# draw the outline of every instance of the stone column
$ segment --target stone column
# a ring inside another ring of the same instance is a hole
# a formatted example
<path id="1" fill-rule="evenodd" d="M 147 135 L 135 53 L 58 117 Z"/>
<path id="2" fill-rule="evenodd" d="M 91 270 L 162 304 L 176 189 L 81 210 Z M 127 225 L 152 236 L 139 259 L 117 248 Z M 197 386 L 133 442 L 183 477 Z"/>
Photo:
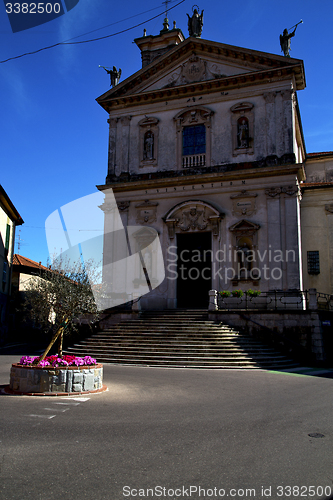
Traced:
<path id="1" fill-rule="evenodd" d="M 302 289 L 302 271 L 301 248 L 300 212 L 299 199 L 299 189 L 297 185 L 283 187 L 285 210 L 285 248 L 283 248 L 283 256 L 286 266 L 286 284 L 288 289 Z"/>
<path id="2" fill-rule="evenodd" d="M 132 311 L 135 312 L 140 312 L 141 310 L 141 304 L 140 300 L 141 294 L 138 292 L 134 292 L 132 295 L 132 301 L 133 299 L 132 307 Z"/>
<path id="3" fill-rule="evenodd" d="M 275 107 L 275 101 L 276 93 L 274 92 L 264 93 L 265 104 L 265 108 L 266 120 L 265 124 L 266 132 L 266 149 L 267 155 L 276 155 L 276 130 Z"/>
<path id="4" fill-rule="evenodd" d="M 309 291 L 309 299 L 308 308 L 311 310 L 317 310 L 318 305 L 317 302 L 317 289 L 315 288 L 310 288 Z"/>
<path id="5" fill-rule="evenodd" d="M 287 90 L 283 91 L 282 90 L 281 94 L 283 102 L 283 123 L 282 125 L 284 133 L 284 141 L 285 149 L 284 153 L 293 153 L 293 141 L 294 137 L 293 116 L 293 97 L 294 91 L 290 89 Z"/>
<path id="6" fill-rule="evenodd" d="M 130 139 L 130 124 L 131 116 L 124 116 L 120 118 L 121 130 L 119 136 L 120 141 L 118 145 L 118 138 L 117 141 L 117 164 L 118 170 L 117 174 L 119 175 L 124 172 L 126 173 L 129 172 L 129 161 Z"/>
<path id="7" fill-rule="evenodd" d="M 209 304 L 208 309 L 209 311 L 213 311 L 218 310 L 217 295 L 217 291 L 215 290 L 210 290 L 209 293 Z"/>
<path id="8" fill-rule="evenodd" d="M 104 214 L 104 227 L 103 250 L 103 284 L 105 293 L 108 298 L 106 307 L 111 307 L 114 305 L 112 301 L 112 293 L 116 290 L 121 291 L 125 288 L 124 283 L 114 278 L 114 270 L 112 263 L 125 258 L 128 254 L 128 247 L 123 222 L 118 209 L 112 190 L 106 190 L 104 203 L 100 207 Z"/>
<path id="9" fill-rule="evenodd" d="M 109 120 L 108 118 L 109 128 L 109 138 L 108 161 L 108 174 L 109 176 L 113 176 L 115 175 L 116 163 L 116 154 L 117 132 L 117 118 L 110 118 Z"/>
<path id="10" fill-rule="evenodd" d="M 118 202 L 117 203 L 117 207 L 119 211 L 120 216 L 124 227 L 127 227 L 128 225 L 128 215 L 129 211 L 130 201 L 120 201 Z"/>
<path id="11" fill-rule="evenodd" d="M 275 112 L 276 130 L 275 134 L 276 142 L 276 153 L 279 158 L 285 154 L 284 133 L 283 109 L 283 100 L 280 92 L 276 93 L 275 106 Z"/>
<path id="12" fill-rule="evenodd" d="M 333 204 L 327 204 L 326 206 L 325 204 L 325 209 L 328 221 L 328 235 L 329 255 L 329 265 L 330 269 L 329 286 L 330 294 L 333 294 Z"/>
<path id="13" fill-rule="evenodd" d="M 310 322 L 311 326 L 311 347 L 312 351 L 315 355 L 316 361 L 321 362 L 319 361 L 324 361 L 325 357 L 324 352 L 323 339 L 321 323 L 319 316 L 316 312 L 311 312 L 311 318 Z"/>
<path id="14" fill-rule="evenodd" d="M 282 250 L 281 233 L 280 201 L 281 188 L 277 187 L 265 189 L 265 193 L 267 197 L 267 250 L 266 265 L 268 266 L 269 280 L 269 290 L 278 290 L 283 288 L 282 275 L 282 262 L 275 262 L 270 259 L 270 255 L 274 256 L 274 250 Z"/>

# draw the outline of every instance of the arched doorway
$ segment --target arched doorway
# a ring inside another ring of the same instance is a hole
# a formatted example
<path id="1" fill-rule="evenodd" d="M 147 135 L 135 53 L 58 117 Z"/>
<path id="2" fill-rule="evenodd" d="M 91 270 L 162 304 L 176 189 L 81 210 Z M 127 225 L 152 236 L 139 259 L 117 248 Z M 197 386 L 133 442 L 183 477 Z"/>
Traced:
<path id="1" fill-rule="evenodd" d="M 177 281 L 177 308 L 208 308 L 209 291 L 212 287 L 212 236 L 211 232 L 195 232 L 191 233 L 177 233 L 177 272 L 178 276 Z"/>
<path id="2" fill-rule="evenodd" d="M 171 270 L 168 298 L 173 306 L 179 308 L 204 308 L 208 307 L 209 292 L 212 288 L 212 279 L 213 251 L 216 245 L 220 231 L 220 221 L 224 215 L 209 203 L 198 200 L 190 200 L 181 203 L 171 209 L 164 218 L 168 231 L 171 258 L 170 260 L 171 266 L 167 261 L 167 270 L 170 266 Z"/>

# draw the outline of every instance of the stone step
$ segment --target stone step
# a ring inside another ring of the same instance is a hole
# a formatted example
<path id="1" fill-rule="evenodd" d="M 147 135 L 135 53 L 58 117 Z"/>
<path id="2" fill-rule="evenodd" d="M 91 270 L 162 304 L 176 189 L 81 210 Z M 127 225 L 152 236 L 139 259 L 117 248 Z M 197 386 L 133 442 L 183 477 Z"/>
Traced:
<path id="1" fill-rule="evenodd" d="M 263 344 L 254 339 L 238 338 L 218 336 L 187 336 L 166 336 L 162 334 L 148 335 L 150 334 L 140 335 L 135 334 L 131 335 L 115 335 L 104 337 L 92 337 L 81 342 L 97 343 L 112 342 L 142 342 L 142 343 L 146 342 L 150 343 L 155 341 L 159 343 L 163 341 L 168 344 L 172 343 L 185 345 L 189 343 L 196 344 L 209 343 L 213 344 L 236 345 L 261 345 Z"/>
<path id="2" fill-rule="evenodd" d="M 249 367 L 256 368 L 270 368 L 268 369 L 277 368 L 289 368 L 299 366 L 291 360 L 284 358 L 271 360 L 273 359 L 271 357 L 263 359 L 241 358 L 204 358 L 192 357 L 188 356 L 167 358 L 163 356 L 135 356 L 131 357 L 127 355 L 125 356 L 100 354 L 99 356 L 91 353 L 92 356 L 97 357 L 97 360 L 102 363 L 151 366 L 172 367 L 195 367 L 208 368 L 212 367 L 219 368 L 245 368 Z"/>
<path id="3" fill-rule="evenodd" d="M 74 344 L 74 346 L 82 345 L 82 347 L 99 346 L 106 346 L 115 348 L 120 346 L 123 347 L 158 348 L 163 348 L 173 350 L 177 349 L 178 350 L 190 349 L 195 350 L 205 349 L 220 350 L 230 350 L 234 351 L 251 349 L 251 352 L 258 350 L 263 351 L 261 350 L 275 352 L 274 350 L 266 346 L 249 344 L 240 345 L 236 344 L 231 344 L 217 343 L 213 344 L 203 343 L 167 343 L 163 342 L 159 343 L 145 341 L 147 342 L 101 342 L 83 341 L 79 344 Z"/>
<path id="4" fill-rule="evenodd" d="M 272 361 L 272 355 L 256 355 L 256 356 L 244 354 L 232 354 L 229 356 L 224 353 L 217 353 L 215 356 L 209 353 L 199 356 L 194 353 L 189 352 L 180 354 L 172 353 L 167 354 L 167 353 L 159 351 L 154 352 L 137 350 L 136 352 L 126 353 L 128 352 L 115 352 L 113 351 L 109 352 L 106 350 L 102 349 L 95 352 L 92 350 L 89 354 L 94 357 L 98 356 L 99 358 L 107 356 L 110 358 L 126 359 L 130 354 L 137 359 L 143 359 L 158 360 L 172 358 L 172 360 L 202 360 L 221 361 L 219 362 L 227 361 L 232 364 L 240 361 L 251 362 L 255 361 L 270 362 Z M 274 362 L 285 362 L 286 358 L 282 355 L 274 355 Z M 68 351 L 73 351 L 78 352 L 78 350 L 69 348 Z"/>
<path id="5" fill-rule="evenodd" d="M 127 320 L 115 325 L 110 326 L 102 331 L 67 349 L 69 354 L 88 355 L 94 357 L 100 362 L 117 364 L 170 367 L 217 368 L 288 368 L 298 366 L 291 360 L 251 337 L 240 333 L 227 325 L 220 322 L 208 321 L 207 311 L 178 311 L 145 312 L 136 320 Z"/>

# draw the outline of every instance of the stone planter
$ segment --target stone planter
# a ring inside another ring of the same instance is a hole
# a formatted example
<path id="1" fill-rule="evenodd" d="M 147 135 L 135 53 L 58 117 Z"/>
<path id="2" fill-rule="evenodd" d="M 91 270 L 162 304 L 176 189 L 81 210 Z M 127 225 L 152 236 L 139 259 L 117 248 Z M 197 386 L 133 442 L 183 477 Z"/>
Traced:
<path id="1" fill-rule="evenodd" d="M 99 364 L 88 366 L 49 367 L 25 366 L 15 363 L 11 368 L 9 390 L 16 393 L 39 394 L 49 394 L 51 395 L 102 391 L 105 386 L 103 386 L 103 365 Z"/>
<path id="2" fill-rule="evenodd" d="M 219 308 L 222 309 L 241 309 L 245 308 L 245 303 L 244 296 L 242 297 L 224 297 L 219 299 Z"/>

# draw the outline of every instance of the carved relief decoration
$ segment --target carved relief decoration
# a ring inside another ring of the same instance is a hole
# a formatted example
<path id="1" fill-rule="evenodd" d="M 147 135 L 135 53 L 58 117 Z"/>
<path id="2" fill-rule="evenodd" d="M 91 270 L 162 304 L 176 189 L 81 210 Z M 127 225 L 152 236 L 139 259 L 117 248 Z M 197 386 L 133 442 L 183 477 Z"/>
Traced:
<path id="1" fill-rule="evenodd" d="M 194 53 L 186 63 L 182 67 L 182 77 L 183 83 L 191 83 L 199 81 L 206 79 L 206 62 L 201 59 Z"/>
<path id="2" fill-rule="evenodd" d="M 158 202 L 151 202 L 148 200 L 146 200 L 140 204 L 139 204 L 134 207 L 137 209 L 137 213 L 136 222 L 141 225 L 146 224 L 150 224 L 157 221 L 156 214 L 157 210 Z"/>
<path id="3" fill-rule="evenodd" d="M 242 190 L 241 193 L 233 195 L 230 197 L 232 201 L 233 205 L 233 209 L 232 214 L 240 216 L 245 215 L 250 216 L 256 212 L 256 207 L 255 198 L 259 195 L 256 193 L 250 193 L 246 190 Z"/>
<path id="4" fill-rule="evenodd" d="M 118 203 L 117 201 L 117 206 L 120 211 L 124 211 L 128 210 L 130 203 L 130 201 L 119 201 Z"/>
<path id="5" fill-rule="evenodd" d="M 300 193 L 299 186 L 295 185 L 291 185 L 287 186 L 279 187 L 274 187 L 265 189 L 265 194 L 270 197 L 274 197 L 278 196 L 282 193 L 286 194 L 290 196 L 296 195 L 300 196 Z"/>
<path id="6" fill-rule="evenodd" d="M 248 220 L 243 219 L 229 227 L 229 229 L 235 236 L 237 240 L 243 236 L 247 236 L 253 238 L 256 234 L 259 229 L 260 229 L 260 225 L 259 225 Z"/>
<path id="7" fill-rule="evenodd" d="M 294 185 L 288 185 L 290 186 L 286 186 L 282 187 L 282 192 L 289 195 L 290 196 L 292 196 L 299 193 L 299 190 L 298 186 Z"/>
<path id="8" fill-rule="evenodd" d="M 208 220 L 205 213 L 205 207 L 201 211 L 197 206 L 193 205 L 195 206 L 190 206 L 188 210 L 183 210 L 180 217 L 176 223 L 176 227 L 179 227 L 183 231 L 188 231 L 189 229 L 196 230 L 194 229 L 202 230 L 206 229 L 208 225 Z"/>
<path id="9" fill-rule="evenodd" d="M 168 227 L 170 240 L 174 238 L 176 232 L 189 232 L 211 230 L 216 238 L 219 234 L 219 221 L 225 216 L 216 209 L 207 203 L 195 200 L 185 202 L 173 208 L 166 216 L 164 220 Z"/>
<path id="10" fill-rule="evenodd" d="M 202 60 L 194 51 L 191 57 L 170 75 L 164 88 L 168 88 L 183 84 L 224 78 L 239 73 L 239 68 L 226 67 L 223 63 L 220 64 L 209 61 Z"/>
<path id="11" fill-rule="evenodd" d="M 273 197 L 279 196 L 282 191 L 283 190 L 279 187 L 271 187 L 273 188 L 269 188 L 265 189 L 265 194 L 270 197 L 275 198 Z"/>

